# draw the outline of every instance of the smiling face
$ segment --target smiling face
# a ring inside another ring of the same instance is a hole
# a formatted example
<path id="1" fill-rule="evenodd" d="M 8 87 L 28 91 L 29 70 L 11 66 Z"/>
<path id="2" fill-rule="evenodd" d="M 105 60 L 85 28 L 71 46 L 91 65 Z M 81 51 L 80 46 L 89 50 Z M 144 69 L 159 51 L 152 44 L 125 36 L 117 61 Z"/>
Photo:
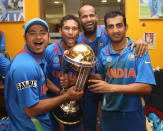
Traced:
<path id="1" fill-rule="evenodd" d="M 62 45 L 64 49 L 68 49 L 74 46 L 75 45 L 79 35 L 79 27 L 78 23 L 74 20 L 65 20 L 63 23 L 62 28 L 60 28 L 60 33 L 62 37 L 63 41 L 63 44 Z"/>
<path id="2" fill-rule="evenodd" d="M 30 27 L 29 28 L 26 34 L 25 35 L 25 39 L 27 46 L 31 52 L 35 53 L 35 54 L 41 58 L 42 58 L 43 54 L 45 49 L 49 43 L 50 38 L 49 34 L 47 30 L 44 26 L 40 25 L 33 25 Z"/>
<path id="3" fill-rule="evenodd" d="M 86 5 L 80 8 L 80 13 L 79 11 L 80 15 L 79 17 L 81 25 L 84 31 L 84 33 L 89 34 L 96 32 L 98 18 L 96 12 L 95 14 L 95 10 L 94 7 L 93 7 L 89 5 Z"/>

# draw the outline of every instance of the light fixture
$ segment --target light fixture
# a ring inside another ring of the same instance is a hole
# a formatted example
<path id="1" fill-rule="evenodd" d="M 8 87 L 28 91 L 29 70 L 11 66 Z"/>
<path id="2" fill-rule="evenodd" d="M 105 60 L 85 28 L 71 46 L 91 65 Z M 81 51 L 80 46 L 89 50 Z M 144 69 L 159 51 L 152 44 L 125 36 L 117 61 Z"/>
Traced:
<path id="1" fill-rule="evenodd" d="M 60 1 L 55 1 L 52 3 L 58 4 L 59 2 Z"/>
<path id="2" fill-rule="evenodd" d="M 122 0 L 117 0 L 118 3 L 122 2 L 120 1 Z"/>
<path id="3" fill-rule="evenodd" d="M 102 3 L 106 3 L 108 1 L 106 0 L 101 0 Z"/>

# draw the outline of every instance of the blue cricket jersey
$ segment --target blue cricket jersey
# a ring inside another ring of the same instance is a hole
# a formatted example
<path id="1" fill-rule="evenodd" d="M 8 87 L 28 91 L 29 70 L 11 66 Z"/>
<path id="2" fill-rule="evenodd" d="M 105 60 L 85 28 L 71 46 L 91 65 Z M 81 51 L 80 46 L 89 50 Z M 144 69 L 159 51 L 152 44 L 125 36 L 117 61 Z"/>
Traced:
<path id="1" fill-rule="evenodd" d="M 62 39 L 61 41 L 60 39 L 60 41 L 50 45 L 47 47 L 44 55 L 46 60 L 48 64 L 47 65 L 47 78 L 49 78 L 57 87 L 61 89 L 60 82 L 60 78 L 62 75 L 62 66 L 60 62 L 62 61 L 63 53 L 64 52 L 61 46 Z M 76 71 L 71 68 L 70 68 L 67 70 L 68 72 L 65 71 L 64 73 L 68 73 L 68 77 L 71 78 L 77 78 L 77 74 L 78 75 Z M 54 93 L 50 93 L 50 95 L 54 96 Z M 66 68 L 68 67 L 64 67 L 64 69 Z M 60 58 L 61 56 L 61 60 Z M 63 66 L 65 66 L 64 64 Z"/>
<path id="2" fill-rule="evenodd" d="M 10 131 L 36 131 L 36 128 L 34 123 L 31 118 L 27 116 L 24 110 L 24 108 L 33 106 L 43 99 L 46 99 L 46 84 L 44 72 L 46 67 L 46 63 L 42 58 L 42 60 L 37 56 L 31 52 L 29 50 L 25 44 L 25 48 L 20 51 L 15 57 L 12 62 L 8 71 L 6 75 L 5 84 L 5 97 L 7 113 L 8 113 L 10 122 L 9 126 L 7 130 Z M 39 115 L 34 118 L 33 119 L 37 120 L 41 125 L 44 131 L 51 131 L 52 127 L 50 118 L 49 113 L 44 113 L 40 115 Z"/>
<path id="3" fill-rule="evenodd" d="M 6 58 L 0 53 L 0 75 L 1 75 L 5 76 L 9 65 L 10 63 L 8 59 Z"/>
<path id="4" fill-rule="evenodd" d="M 106 81 L 111 84 L 121 84 L 121 85 L 125 84 L 138 83 L 142 83 L 154 85 L 156 84 L 155 81 L 153 70 L 150 62 L 150 58 L 148 52 L 147 55 L 143 55 L 142 57 L 135 57 L 134 53 L 135 49 L 132 52 L 130 49 L 131 45 L 133 42 L 129 37 L 129 43 L 125 50 L 120 54 L 110 48 L 110 44 L 109 44 L 102 49 L 99 58 L 97 66 L 98 66 L 98 70 Z M 111 94 L 107 93 L 109 94 L 104 94 L 104 97 L 102 106 L 102 110 L 107 111 L 119 111 L 126 112 L 135 111 L 141 108 L 142 108 L 141 100 L 140 96 L 128 95 L 116 93 Z"/>
<path id="5" fill-rule="evenodd" d="M 80 35 L 79 35 L 77 43 L 84 43 L 90 46 L 94 51 L 97 56 L 98 56 L 98 53 L 99 55 L 101 49 L 106 45 L 107 45 L 108 41 L 110 41 L 110 39 L 106 33 L 105 30 L 105 26 L 103 25 L 98 25 L 96 31 L 96 36 L 94 41 L 93 42 L 89 42 L 86 36 L 85 36 L 84 32 L 80 33 Z M 96 45 L 97 42 L 97 47 Z"/>

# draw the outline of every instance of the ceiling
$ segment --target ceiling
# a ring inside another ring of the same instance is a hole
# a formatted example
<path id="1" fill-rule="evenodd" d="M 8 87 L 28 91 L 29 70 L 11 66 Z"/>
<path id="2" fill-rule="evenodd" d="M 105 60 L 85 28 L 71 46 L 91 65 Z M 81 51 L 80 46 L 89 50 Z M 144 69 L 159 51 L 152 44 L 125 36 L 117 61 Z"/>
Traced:
<path id="1" fill-rule="evenodd" d="M 55 24 L 59 23 L 61 18 L 65 15 L 68 14 L 72 14 L 76 16 L 78 16 L 78 11 L 81 6 L 85 4 L 89 4 L 93 5 L 96 9 L 96 11 L 99 17 L 99 20 L 103 20 L 104 13 L 112 9 L 120 9 L 124 10 L 124 1 L 126 0 L 121 0 L 121 2 L 117 2 L 117 0 L 106 0 L 108 1 L 104 3 L 100 2 L 103 0 L 40 0 L 40 11 L 41 17 L 45 19 L 48 23 Z M 57 1 L 60 3 L 53 3 Z"/>

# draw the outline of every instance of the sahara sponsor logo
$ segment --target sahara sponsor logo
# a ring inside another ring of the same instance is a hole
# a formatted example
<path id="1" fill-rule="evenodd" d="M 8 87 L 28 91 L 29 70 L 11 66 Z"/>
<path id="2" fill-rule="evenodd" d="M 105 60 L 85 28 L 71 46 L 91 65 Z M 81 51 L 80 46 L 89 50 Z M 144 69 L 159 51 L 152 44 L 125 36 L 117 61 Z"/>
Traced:
<path id="1" fill-rule="evenodd" d="M 29 81 L 24 81 L 16 84 L 18 90 L 22 90 L 26 88 L 33 87 L 37 87 L 37 81 L 36 80 L 33 80 Z"/>

